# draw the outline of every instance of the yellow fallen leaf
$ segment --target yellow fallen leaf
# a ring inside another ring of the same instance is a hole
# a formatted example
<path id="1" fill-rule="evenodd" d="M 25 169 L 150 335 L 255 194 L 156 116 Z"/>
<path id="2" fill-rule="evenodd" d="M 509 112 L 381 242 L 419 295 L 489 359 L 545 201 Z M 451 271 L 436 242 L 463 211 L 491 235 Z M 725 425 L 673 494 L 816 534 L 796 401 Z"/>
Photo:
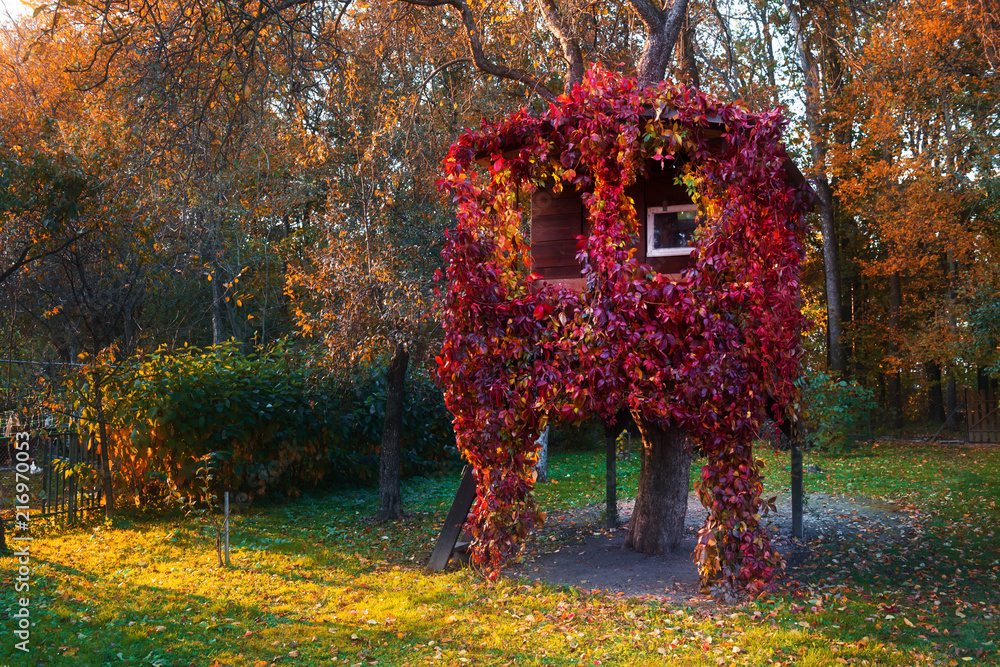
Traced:
<path id="1" fill-rule="evenodd" d="M 911 628 L 916 626 L 907 618 L 903 616 L 903 620 L 907 626 L 911 627 Z"/>

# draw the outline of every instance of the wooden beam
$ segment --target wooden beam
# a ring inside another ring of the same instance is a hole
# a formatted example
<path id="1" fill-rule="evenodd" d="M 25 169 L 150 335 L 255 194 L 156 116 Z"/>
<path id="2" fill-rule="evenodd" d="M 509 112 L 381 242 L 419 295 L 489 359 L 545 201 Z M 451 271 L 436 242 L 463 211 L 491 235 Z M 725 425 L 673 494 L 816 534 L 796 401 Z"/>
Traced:
<path id="1" fill-rule="evenodd" d="M 466 466 L 452 506 L 448 514 L 435 547 L 426 567 L 429 572 L 438 572 L 444 569 L 449 561 L 467 518 L 476 494 L 476 483 L 473 474 L 472 466 Z"/>
<path id="2" fill-rule="evenodd" d="M 804 539 L 803 514 L 803 458 L 799 440 L 799 435 L 802 429 L 800 425 L 794 424 L 791 430 L 792 435 L 791 442 L 791 498 L 792 520 L 792 536 L 799 539 Z"/>

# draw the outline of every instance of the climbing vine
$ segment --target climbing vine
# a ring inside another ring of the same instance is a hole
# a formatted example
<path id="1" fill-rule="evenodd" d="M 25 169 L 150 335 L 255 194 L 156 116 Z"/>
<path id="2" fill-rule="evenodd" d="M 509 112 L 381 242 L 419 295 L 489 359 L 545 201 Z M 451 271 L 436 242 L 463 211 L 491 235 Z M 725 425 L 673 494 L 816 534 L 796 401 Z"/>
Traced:
<path id="1" fill-rule="evenodd" d="M 595 67 L 576 88 L 538 117 L 521 110 L 501 122 L 466 131 L 447 153 L 440 187 L 453 195 L 458 224 L 447 236 L 443 319 L 446 333 L 438 370 L 461 450 L 475 471 L 479 491 L 467 526 L 474 536 L 473 559 L 494 573 L 517 552 L 528 529 L 545 518 L 532 501 L 537 436 L 549 420 L 574 420 L 595 412 L 611 419 L 621 407 L 656 423 L 684 428 L 706 460 L 697 487 L 710 516 L 700 531 L 695 556 L 704 582 L 720 579 L 730 587 L 754 592 L 766 588 L 782 563 L 761 523 L 761 474 L 750 447 L 769 402 L 784 406 L 792 400 L 799 361 L 799 335 L 804 322 L 797 305 L 804 214 L 810 193 L 789 183 L 782 170 L 786 155 L 779 139 L 785 122 L 778 110 L 756 114 L 668 81 L 641 91 L 632 80 Z M 637 262 L 630 250 L 640 227 L 627 188 L 663 161 L 674 161 L 706 220 L 695 244 L 694 265 L 676 282 Z M 577 256 L 587 285 L 581 292 L 544 282 L 530 272 L 530 248 L 523 236 L 522 202 L 540 187 L 582 190 L 590 227 L 589 236 L 580 237 Z M 712 128 L 723 132 L 713 143 Z"/>

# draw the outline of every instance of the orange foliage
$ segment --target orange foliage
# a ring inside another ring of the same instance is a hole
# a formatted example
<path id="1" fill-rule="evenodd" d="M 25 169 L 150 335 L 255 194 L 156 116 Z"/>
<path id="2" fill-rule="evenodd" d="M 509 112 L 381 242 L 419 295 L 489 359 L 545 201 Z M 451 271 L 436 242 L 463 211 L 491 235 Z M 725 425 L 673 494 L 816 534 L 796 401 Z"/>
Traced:
<path id="1" fill-rule="evenodd" d="M 931 0 L 915 0 L 905 12 L 890 13 L 884 22 L 872 25 L 869 42 L 853 63 L 854 75 L 829 118 L 835 136 L 847 138 L 831 146 L 830 163 L 845 214 L 853 218 L 865 247 L 856 259 L 863 279 L 887 291 L 891 275 L 901 276 L 903 297 L 896 327 L 888 326 L 892 317 L 887 298 L 853 322 L 853 337 L 863 348 L 855 356 L 882 359 L 882 371 L 905 370 L 928 360 L 954 368 L 969 334 L 961 325 L 963 305 L 958 297 L 963 284 L 974 283 L 990 254 L 971 211 L 971 203 L 980 196 L 976 175 L 989 169 L 990 133 L 982 131 L 982 115 L 995 108 L 1000 98 L 996 71 L 987 66 L 981 42 L 969 36 L 964 12 Z"/>

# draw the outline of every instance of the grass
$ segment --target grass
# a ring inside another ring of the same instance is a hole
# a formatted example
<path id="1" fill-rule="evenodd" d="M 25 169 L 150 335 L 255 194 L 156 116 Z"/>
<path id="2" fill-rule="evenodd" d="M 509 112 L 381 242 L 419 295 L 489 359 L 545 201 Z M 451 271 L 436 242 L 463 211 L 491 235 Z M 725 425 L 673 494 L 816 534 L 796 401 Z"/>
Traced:
<path id="1" fill-rule="evenodd" d="M 113 524 L 37 534 L 31 553 L 31 654 L 14 651 L 9 614 L 15 608 L 12 558 L 0 559 L 0 665 L 102 666 L 233 665 L 612 665 L 997 665 L 998 498 L 1000 451 L 893 442 L 866 446 L 845 456 L 808 455 L 827 473 L 807 477 L 807 491 L 872 497 L 898 503 L 913 517 L 919 533 L 909 540 L 876 526 L 854 535 L 811 541 L 805 555 L 771 598 L 736 607 L 682 606 L 505 579 L 491 585 L 466 569 L 428 576 L 422 569 L 457 486 L 458 475 L 404 481 L 407 520 L 390 526 L 369 524 L 377 500 L 373 489 L 349 490 L 309 495 L 292 502 L 248 510 L 232 520 L 233 567 L 218 569 L 208 524 L 174 517 L 122 519 Z M 602 501 L 604 490 L 603 451 L 552 455 L 549 472 L 555 482 L 539 489 L 539 503 L 549 511 Z M 779 492 L 787 485 L 787 459 L 764 451 L 769 486 Z M 620 463 L 620 495 L 635 487 L 637 462 Z"/>

